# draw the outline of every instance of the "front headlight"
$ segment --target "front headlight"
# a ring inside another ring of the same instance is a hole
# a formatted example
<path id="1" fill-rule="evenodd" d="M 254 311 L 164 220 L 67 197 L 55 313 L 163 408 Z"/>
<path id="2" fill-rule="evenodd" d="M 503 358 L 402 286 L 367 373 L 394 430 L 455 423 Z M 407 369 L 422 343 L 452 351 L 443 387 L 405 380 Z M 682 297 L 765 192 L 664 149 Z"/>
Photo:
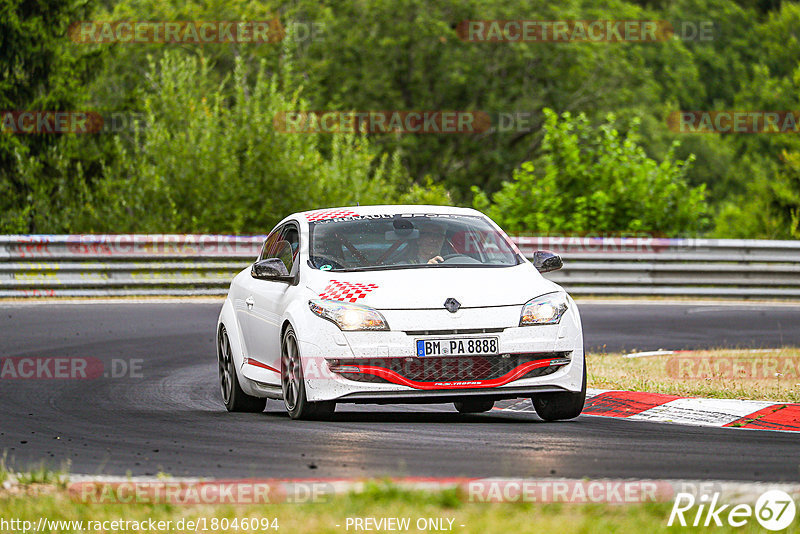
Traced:
<path id="1" fill-rule="evenodd" d="M 380 312 L 372 308 L 361 305 L 329 300 L 310 300 L 309 303 L 310 310 L 317 315 L 334 323 L 343 331 L 376 330 L 389 330 L 388 324 Z"/>
<path id="2" fill-rule="evenodd" d="M 567 295 L 563 292 L 554 292 L 537 297 L 531 300 L 523 306 L 519 326 L 540 325 L 547 325 L 558 324 L 567 309 Z"/>

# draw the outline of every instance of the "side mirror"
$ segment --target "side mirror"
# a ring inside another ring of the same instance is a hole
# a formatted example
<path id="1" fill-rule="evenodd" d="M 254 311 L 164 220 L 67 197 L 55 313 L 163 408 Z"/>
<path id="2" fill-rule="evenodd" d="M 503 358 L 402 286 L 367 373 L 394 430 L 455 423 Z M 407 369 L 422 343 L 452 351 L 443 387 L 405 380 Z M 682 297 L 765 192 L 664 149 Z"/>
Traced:
<path id="1" fill-rule="evenodd" d="M 285 265 L 281 259 L 277 258 L 269 258 L 260 261 L 256 261 L 252 266 L 251 271 L 251 276 L 254 278 L 264 280 L 292 281 L 293 277 L 289 276 L 289 273 Z"/>
<path id="2" fill-rule="evenodd" d="M 534 251 L 533 260 L 533 264 L 540 273 L 543 273 L 557 270 L 562 268 L 563 264 L 562 258 L 558 254 L 545 250 Z"/>

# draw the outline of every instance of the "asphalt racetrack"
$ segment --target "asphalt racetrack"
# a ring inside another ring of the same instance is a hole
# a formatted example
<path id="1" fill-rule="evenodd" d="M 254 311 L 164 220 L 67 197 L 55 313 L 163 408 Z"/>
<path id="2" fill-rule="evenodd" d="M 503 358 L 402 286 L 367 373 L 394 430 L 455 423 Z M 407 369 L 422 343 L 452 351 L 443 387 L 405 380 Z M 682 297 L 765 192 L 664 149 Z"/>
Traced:
<path id="1" fill-rule="evenodd" d="M 531 413 L 494 412 L 480 415 L 459 415 L 451 405 L 340 405 L 332 422 L 290 421 L 280 401 L 269 401 L 263 414 L 229 414 L 224 410 L 218 389 L 213 330 L 221 302 L 174 301 L 165 303 L 0 303 L 0 357 L 97 357 L 108 369 L 110 361 L 139 362 L 134 372 L 116 369 L 125 376 L 80 380 L 0 379 L 0 451 L 14 468 L 23 469 L 44 461 L 57 468 L 67 461 L 72 474 L 154 475 L 161 472 L 179 476 L 246 477 L 462 476 L 663 478 L 782 481 L 800 481 L 800 443 L 795 433 L 680 426 L 584 416 L 570 422 L 544 423 Z M 587 301 L 581 304 L 587 346 L 608 351 L 732 347 L 757 348 L 800 345 L 800 306 L 757 304 L 624 304 Z"/>

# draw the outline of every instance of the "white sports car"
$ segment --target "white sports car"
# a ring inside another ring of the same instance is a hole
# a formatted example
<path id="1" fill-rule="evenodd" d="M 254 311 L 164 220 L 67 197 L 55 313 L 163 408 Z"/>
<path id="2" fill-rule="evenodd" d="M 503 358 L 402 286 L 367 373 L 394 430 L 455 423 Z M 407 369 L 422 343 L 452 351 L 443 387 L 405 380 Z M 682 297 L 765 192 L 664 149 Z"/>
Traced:
<path id="1" fill-rule="evenodd" d="M 388 205 L 326 209 L 293 214 L 281 221 L 267 237 L 257 261 L 234 278 L 219 317 L 216 334 L 221 394 L 228 411 L 263 411 L 267 398 L 282 399 L 292 419 L 325 418 L 334 412 L 336 403 L 454 403 L 458 412 L 473 413 L 489 411 L 497 399 L 531 398 L 537 414 L 545 420 L 577 418 L 585 402 L 586 376 L 581 319 L 573 299 L 559 286 L 539 274 L 562 267 L 561 257 L 546 251 L 535 252 L 532 265 L 494 222 L 474 209 L 431 206 Z"/>

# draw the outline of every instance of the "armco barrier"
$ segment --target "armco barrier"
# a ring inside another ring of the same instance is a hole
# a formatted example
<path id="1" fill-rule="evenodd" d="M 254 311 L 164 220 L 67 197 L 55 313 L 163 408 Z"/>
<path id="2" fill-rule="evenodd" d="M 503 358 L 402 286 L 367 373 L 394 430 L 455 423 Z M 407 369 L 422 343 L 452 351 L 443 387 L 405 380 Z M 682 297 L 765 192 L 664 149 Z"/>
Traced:
<path id="1" fill-rule="evenodd" d="M 52 297 L 224 295 L 234 274 L 248 265 L 258 254 L 265 236 L 173 235 L 0 235 L 0 297 Z M 719 240 L 700 239 L 556 237 L 515 237 L 514 241 L 528 258 L 535 250 L 546 249 L 560 253 L 564 259 L 564 269 L 545 275 L 574 294 L 696 296 L 751 298 L 800 298 L 800 241 Z"/>
<path id="2" fill-rule="evenodd" d="M 234 274 L 250 263 L 258 255 L 265 236 L 172 235 L 15 235 L 0 237 L 0 297 L 62 297 L 224 295 Z"/>

